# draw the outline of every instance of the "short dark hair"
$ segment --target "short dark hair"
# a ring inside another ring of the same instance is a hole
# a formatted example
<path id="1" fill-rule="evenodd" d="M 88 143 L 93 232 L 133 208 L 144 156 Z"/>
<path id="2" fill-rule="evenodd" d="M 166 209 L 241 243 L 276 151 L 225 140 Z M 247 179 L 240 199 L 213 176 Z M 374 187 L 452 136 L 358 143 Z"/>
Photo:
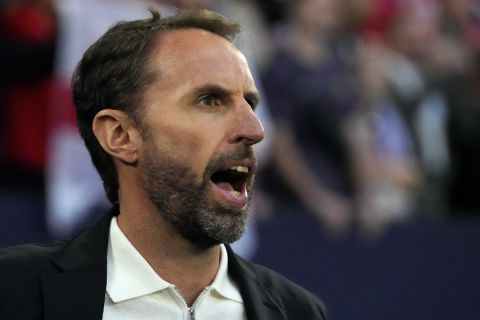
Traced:
<path id="1" fill-rule="evenodd" d="M 141 99 L 142 89 L 153 80 L 154 72 L 147 67 L 149 57 L 159 35 L 172 30 L 187 29 L 193 28 L 205 30 L 220 36 L 231 42 L 240 31 L 239 24 L 213 12 L 199 9 L 181 10 L 175 15 L 164 18 L 154 9 L 149 9 L 152 15 L 150 19 L 121 22 L 114 25 L 85 52 L 74 73 L 72 79 L 73 100 L 76 108 L 77 120 L 80 133 L 91 155 L 92 161 L 100 175 L 108 198 L 113 204 L 118 203 L 118 175 L 112 157 L 104 151 L 93 133 L 92 124 L 95 115 L 103 109 L 110 108 L 125 111 L 135 121 L 137 125 L 141 125 Z"/>

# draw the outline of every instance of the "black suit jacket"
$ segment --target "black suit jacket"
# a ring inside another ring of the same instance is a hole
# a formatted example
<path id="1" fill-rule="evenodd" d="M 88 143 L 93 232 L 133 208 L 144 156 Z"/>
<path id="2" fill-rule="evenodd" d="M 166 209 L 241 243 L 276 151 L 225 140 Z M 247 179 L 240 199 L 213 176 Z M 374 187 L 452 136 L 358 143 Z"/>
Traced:
<path id="1" fill-rule="evenodd" d="M 102 318 L 106 286 L 107 268 L 106 257 L 108 242 L 110 219 L 116 210 L 114 209 L 94 226 L 85 230 L 71 241 L 46 244 L 24 245 L 0 250 L 0 320 L 94 320 Z M 247 262 L 233 253 L 228 245 L 229 272 L 239 287 L 245 306 L 248 320 L 317 319 L 328 319 L 323 303 L 312 294 L 269 269 Z"/>

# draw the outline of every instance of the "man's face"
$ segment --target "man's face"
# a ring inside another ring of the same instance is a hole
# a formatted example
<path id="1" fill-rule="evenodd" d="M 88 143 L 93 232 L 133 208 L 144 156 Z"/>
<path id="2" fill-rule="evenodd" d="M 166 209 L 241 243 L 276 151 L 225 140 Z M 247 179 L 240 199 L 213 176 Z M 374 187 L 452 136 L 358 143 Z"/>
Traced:
<path id="1" fill-rule="evenodd" d="M 158 72 L 157 78 L 146 90 L 143 101 L 144 142 L 139 165 L 143 185 L 149 197 L 166 220 L 185 238 L 200 246 L 210 246 L 221 242 L 229 243 L 238 239 L 244 232 L 256 164 L 254 145 L 263 139 L 263 129 L 253 110 L 259 98 L 244 56 L 228 41 L 214 34 L 197 29 L 186 29 L 168 32 L 160 37 L 150 61 L 152 69 Z"/>

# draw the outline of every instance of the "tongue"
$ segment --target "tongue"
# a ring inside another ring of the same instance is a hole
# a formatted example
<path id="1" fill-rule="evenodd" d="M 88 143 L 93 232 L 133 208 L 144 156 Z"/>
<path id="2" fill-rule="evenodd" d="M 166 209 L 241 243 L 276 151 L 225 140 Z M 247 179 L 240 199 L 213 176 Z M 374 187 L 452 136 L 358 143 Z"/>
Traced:
<path id="1" fill-rule="evenodd" d="M 226 190 L 227 191 L 234 191 L 234 189 L 232 185 L 230 183 L 226 182 L 219 182 L 215 184 L 222 189 Z"/>

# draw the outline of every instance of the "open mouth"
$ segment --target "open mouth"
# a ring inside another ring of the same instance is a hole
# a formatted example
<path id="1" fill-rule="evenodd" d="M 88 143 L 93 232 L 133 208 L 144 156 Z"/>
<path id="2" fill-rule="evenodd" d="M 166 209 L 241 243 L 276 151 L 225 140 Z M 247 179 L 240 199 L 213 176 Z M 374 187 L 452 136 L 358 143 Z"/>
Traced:
<path id="1" fill-rule="evenodd" d="M 248 166 L 238 165 L 234 165 L 225 170 L 218 171 L 213 174 L 210 179 L 216 186 L 225 191 L 235 197 L 240 197 L 241 195 L 246 194 L 247 184 L 251 175 L 251 171 Z"/>

